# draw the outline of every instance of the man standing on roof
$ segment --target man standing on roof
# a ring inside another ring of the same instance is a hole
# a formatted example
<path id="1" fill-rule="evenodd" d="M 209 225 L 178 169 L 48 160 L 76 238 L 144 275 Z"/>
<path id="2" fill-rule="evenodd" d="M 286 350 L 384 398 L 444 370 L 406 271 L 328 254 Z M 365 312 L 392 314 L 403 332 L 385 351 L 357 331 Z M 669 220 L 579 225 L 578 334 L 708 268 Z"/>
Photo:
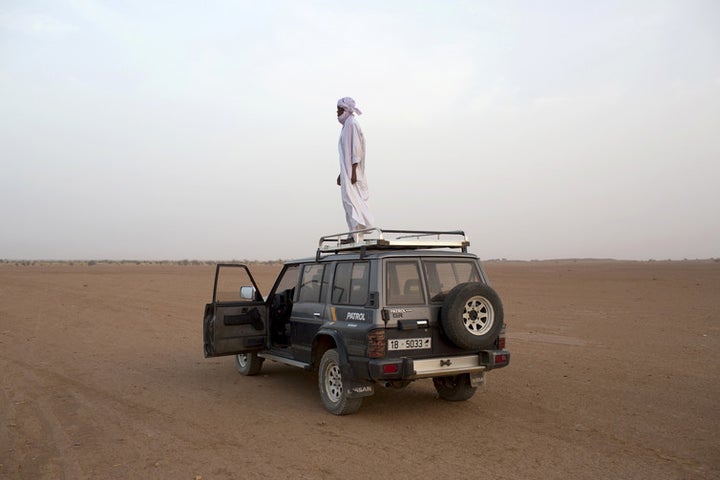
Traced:
<path id="1" fill-rule="evenodd" d="M 364 136 L 355 116 L 363 114 L 355 105 L 355 101 L 349 97 L 344 97 L 337 101 L 337 119 L 343 126 L 341 131 L 338 145 L 340 165 L 340 173 L 337 178 L 337 183 L 341 188 L 342 201 L 349 231 L 353 232 L 372 227 L 375 219 L 369 209 L 368 203 L 369 193 L 365 176 L 365 143 Z M 361 240 L 363 234 L 357 234 L 357 241 Z"/>

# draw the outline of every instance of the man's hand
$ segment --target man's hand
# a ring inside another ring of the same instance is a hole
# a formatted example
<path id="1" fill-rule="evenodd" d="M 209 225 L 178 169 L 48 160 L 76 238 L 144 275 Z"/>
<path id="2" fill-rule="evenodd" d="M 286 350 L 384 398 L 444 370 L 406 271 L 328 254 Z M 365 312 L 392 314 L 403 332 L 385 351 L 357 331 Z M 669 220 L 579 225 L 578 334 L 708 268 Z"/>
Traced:
<path id="1" fill-rule="evenodd" d="M 357 168 L 357 164 L 353 164 L 352 167 L 351 182 L 353 185 L 356 184 L 357 180 L 356 170 Z"/>

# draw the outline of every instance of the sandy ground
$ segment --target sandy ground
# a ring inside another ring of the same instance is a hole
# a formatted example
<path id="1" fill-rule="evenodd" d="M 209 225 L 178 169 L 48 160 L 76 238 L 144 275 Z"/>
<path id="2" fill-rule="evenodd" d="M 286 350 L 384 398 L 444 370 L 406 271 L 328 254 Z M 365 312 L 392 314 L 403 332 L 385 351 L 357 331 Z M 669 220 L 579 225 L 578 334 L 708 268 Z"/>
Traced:
<path id="1" fill-rule="evenodd" d="M 313 374 L 267 361 L 259 377 L 243 377 L 236 373 L 233 358 L 203 359 L 200 317 L 212 290 L 212 266 L 136 265 L 0 265 L 0 479 L 166 478 L 171 479 L 290 478 L 419 478 L 720 479 L 720 262 L 651 262 L 561 261 L 555 262 L 489 262 L 485 267 L 504 301 L 512 361 L 508 368 L 489 373 L 485 390 L 466 402 L 448 403 L 438 399 L 430 381 L 420 381 L 401 391 L 379 389 L 354 416 L 334 417 L 322 408 Z M 259 265 L 253 268 L 266 293 L 279 266 Z"/>

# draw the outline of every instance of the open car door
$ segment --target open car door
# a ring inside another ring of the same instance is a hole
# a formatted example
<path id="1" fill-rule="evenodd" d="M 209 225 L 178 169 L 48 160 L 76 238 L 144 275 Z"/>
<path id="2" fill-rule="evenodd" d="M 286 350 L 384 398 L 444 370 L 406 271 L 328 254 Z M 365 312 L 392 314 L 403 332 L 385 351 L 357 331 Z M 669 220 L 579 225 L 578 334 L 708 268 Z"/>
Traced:
<path id="1" fill-rule="evenodd" d="M 267 346 L 269 309 L 262 296 L 247 266 L 242 264 L 218 264 L 216 269 L 212 303 L 206 304 L 203 325 L 204 357 L 212 357 L 252 352 L 262 350 Z"/>

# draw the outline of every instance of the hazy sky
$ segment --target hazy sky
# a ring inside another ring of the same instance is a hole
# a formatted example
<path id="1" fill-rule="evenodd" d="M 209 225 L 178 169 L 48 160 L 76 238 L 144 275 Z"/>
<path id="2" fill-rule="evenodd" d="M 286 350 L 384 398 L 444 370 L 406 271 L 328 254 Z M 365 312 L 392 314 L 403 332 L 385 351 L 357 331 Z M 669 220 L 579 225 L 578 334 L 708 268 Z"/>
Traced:
<path id="1" fill-rule="evenodd" d="M 338 171 L 336 99 L 352 95 L 364 113 L 359 119 L 367 141 L 367 172 L 373 210 L 379 227 L 406 229 L 464 229 L 471 238 L 471 251 L 483 258 L 539 259 L 581 257 L 648 259 L 720 257 L 720 1 L 362 1 L 198 1 L 1 0 L 0 9 L 0 259 L 282 259 L 314 255 L 319 236 L 346 230 L 336 179 Z"/>

